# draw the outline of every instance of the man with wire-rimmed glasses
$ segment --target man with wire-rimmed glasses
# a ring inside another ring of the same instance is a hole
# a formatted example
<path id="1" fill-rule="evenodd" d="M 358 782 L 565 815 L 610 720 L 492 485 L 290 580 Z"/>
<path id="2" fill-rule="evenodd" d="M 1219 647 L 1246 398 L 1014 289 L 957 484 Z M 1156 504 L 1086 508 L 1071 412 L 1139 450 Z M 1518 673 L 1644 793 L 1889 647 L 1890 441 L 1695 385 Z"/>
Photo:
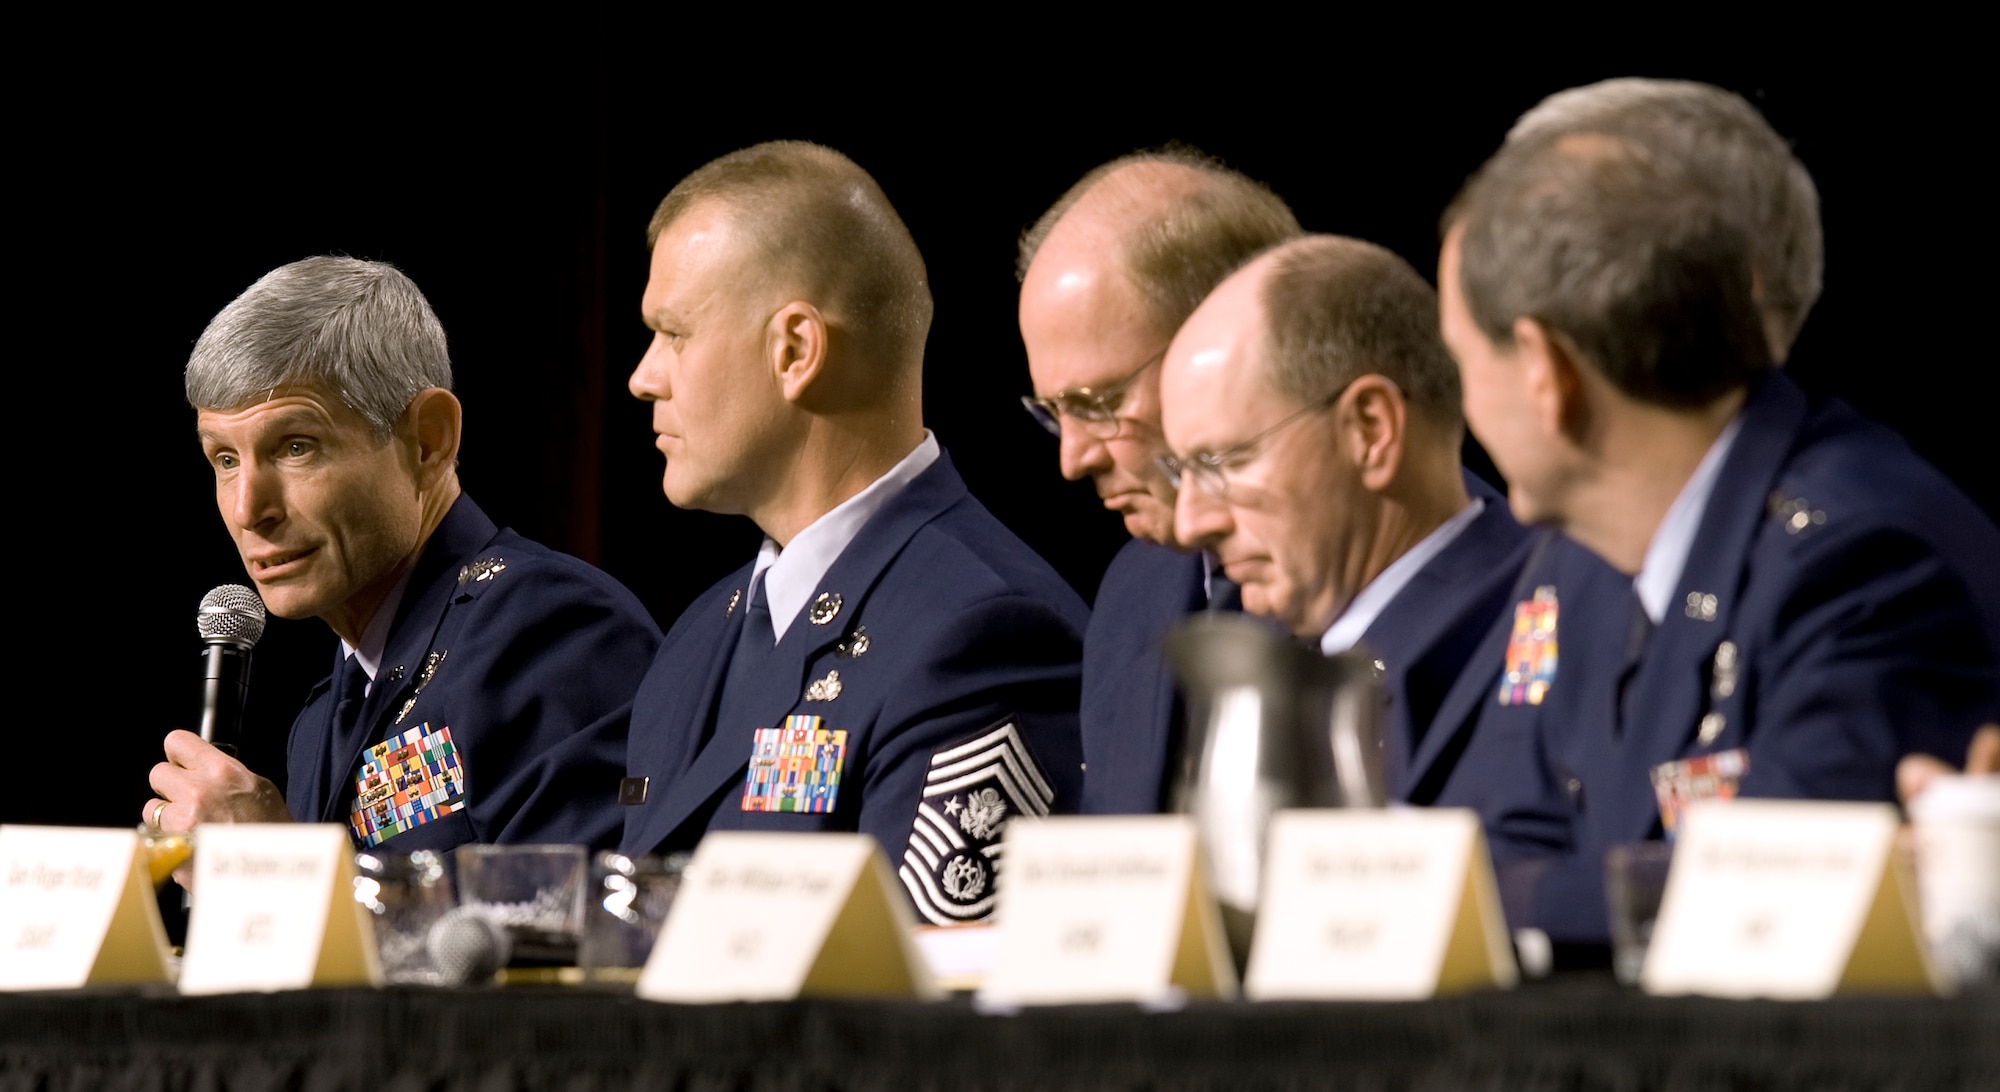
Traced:
<path id="1" fill-rule="evenodd" d="M 1094 813 L 1148 813 L 1160 810 L 1173 721 L 1180 715 L 1173 681 L 1159 653 L 1160 638 L 1191 611 L 1235 604 L 1233 584 L 1212 575 L 1202 556 L 1183 551 L 1171 532 L 1174 491 L 1154 463 L 1160 452 L 1158 366 L 1176 329 L 1213 286 L 1255 253 L 1300 233 L 1291 211 L 1269 190 L 1191 149 L 1171 148 L 1124 157 L 1087 173 L 1024 234 L 1020 247 L 1020 320 L 1035 395 L 1023 399 L 1031 415 L 1060 440 L 1059 463 L 1065 479 L 1091 478 L 1107 509 L 1119 513 L 1134 539 L 1113 560 L 1098 591 L 1085 641 L 1080 719 L 1086 768 L 1082 809 Z"/>
<path id="2" fill-rule="evenodd" d="M 1177 539 L 1213 553 L 1221 572 L 1240 586 L 1244 610 L 1271 618 L 1330 655 L 1363 646 L 1375 659 L 1389 702 L 1386 766 L 1394 796 L 1423 804 L 1474 802 L 1486 771 L 1458 767 L 1490 676 L 1460 678 L 1505 605 L 1529 543 L 1499 494 L 1460 467 L 1464 429 L 1457 372 L 1438 335 L 1436 293 L 1405 261 L 1374 244 L 1331 236 L 1308 236 L 1260 256 L 1221 284 L 1181 327 L 1161 366 L 1162 425 L 1169 452 L 1158 459 L 1162 474 L 1179 485 L 1174 525 Z"/>

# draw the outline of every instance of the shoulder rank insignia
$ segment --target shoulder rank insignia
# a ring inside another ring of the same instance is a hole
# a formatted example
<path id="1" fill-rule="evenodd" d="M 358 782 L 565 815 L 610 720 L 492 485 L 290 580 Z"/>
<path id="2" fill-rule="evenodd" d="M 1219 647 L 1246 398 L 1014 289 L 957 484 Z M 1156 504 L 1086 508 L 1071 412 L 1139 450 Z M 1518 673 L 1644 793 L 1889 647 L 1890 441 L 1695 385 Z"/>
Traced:
<path id="1" fill-rule="evenodd" d="M 829 623 L 838 615 L 843 603 L 842 597 L 837 593 L 827 593 L 823 592 L 811 603 L 807 618 L 813 625 L 824 625 Z"/>
<path id="2" fill-rule="evenodd" d="M 1014 815 L 1047 816 L 1055 795 L 1011 720 L 970 740 L 933 754 L 899 875 L 922 915 L 934 924 L 951 925 L 985 917 L 993 910 L 1005 822 Z"/>
<path id="3" fill-rule="evenodd" d="M 489 557 L 476 560 L 464 566 L 458 576 L 458 585 L 462 589 L 472 583 L 490 581 L 506 568 L 504 561 L 497 557 Z"/>
<path id="4" fill-rule="evenodd" d="M 732 591 L 731 595 L 725 607 L 725 618 L 730 617 L 740 602 L 741 596 L 741 589 L 737 589 Z"/>
<path id="5" fill-rule="evenodd" d="M 1824 511 L 1812 508 L 1809 502 L 1803 497 L 1788 497 L 1781 491 L 1774 491 L 1767 500 L 1767 511 L 1771 517 L 1780 521 L 1789 534 L 1796 535 L 1814 527 L 1824 525 L 1826 518 Z"/>
<path id="6" fill-rule="evenodd" d="M 1544 585 L 1536 588 L 1531 599 L 1517 604 L 1498 693 L 1499 703 L 1503 705 L 1540 705 L 1555 680 L 1558 662 L 1558 601 L 1554 585 Z"/>
<path id="7" fill-rule="evenodd" d="M 349 820 L 355 836 L 370 848 L 400 834 L 463 809 L 469 805 L 464 788 L 464 773 L 448 727 L 422 724 L 372 746 L 364 755 L 355 778 L 356 799 Z"/>
<path id="8" fill-rule="evenodd" d="M 805 691 L 804 700 L 810 702 L 829 702 L 839 697 L 843 687 L 838 670 L 830 670 L 825 677 L 812 682 Z"/>
<path id="9" fill-rule="evenodd" d="M 748 812 L 784 812 L 829 813 L 835 810 L 845 758 L 847 731 L 823 729 L 820 716 L 788 715 L 780 728 L 756 729 L 740 810 Z"/>

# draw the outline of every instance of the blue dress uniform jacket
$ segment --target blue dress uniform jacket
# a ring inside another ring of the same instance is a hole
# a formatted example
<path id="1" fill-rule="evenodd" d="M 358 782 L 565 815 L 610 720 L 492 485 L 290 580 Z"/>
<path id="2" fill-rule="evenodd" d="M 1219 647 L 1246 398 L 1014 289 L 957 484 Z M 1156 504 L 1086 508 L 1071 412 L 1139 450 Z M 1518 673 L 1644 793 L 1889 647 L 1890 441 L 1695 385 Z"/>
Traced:
<path id="1" fill-rule="evenodd" d="M 1510 517 L 1504 497 L 1469 472 L 1464 476 L 1470 495 L 1485 501 L 1485 510 L 1398 592 L 1360 639 L 1380 663 L 1388 711 L 1384 734 L 1389 790 L 1398 800 L 1420 794 L 1422 803 L 1463 803 L 1476 789 L 1454 783 L 1452 772 L 1469 736 L 1478 701 L 1468 692 L 1447 708 L 1446 701 L 1508 599 L 1527 552 L 1529 535 Z M 1206 605 L 1201 558 L 1136 541 L 1122 549 L 1103 580 L 1085 647 L 1083 725 L 1086 766 L 1083 810 L 1106 813 L 1156 813 L 1165 807 L 1165 779 L 1173 745 L 1172 719 L 1180 713 L 1175 682 L 1159 651 L 1162 640 L 1187 614 Z"/>
<path id="2" fill-rule="evenodd" d="M 1384 736 L 1386 781 L 1392 799 L 1429 806 L 1472 806 L 1485 793 L 1492 770 L 1485 765 L 1464 763 L 1480 704 L 1468 671 L 1499 617 L 1511 604 L 1510 594 L 1531 549 L 1531 535 L 1512 518 L 1505 497 L 1468 471 L 1465 475 L 1469 495 L 1486 503 L 1482 513 L 1408 581 L 1365 632 L 1360 642 L 1376 656 L 1388 705 Z"/>
<path id="3" fill-rule="evenodd" d="M 288 805 L 295 820 L 349 823 L 363 761 L 376 744 L 415 733 L 436 744 L 448 733 L 450 758 L 462 796 L 457 806 L 380 842 L 389 851 L 444 850 L 466 842 L 611 844 L 621 819 L 616 799 L 630 700 L 660 641 L 659 630 L 639 601 L 614 579 L 583 562 L 498 528 L 468 497 L 460 495 L 432 535 L 412 572 L 386 642 L 378 675 L 349 731 L 338 730 L 333 676 L 316 685 L 292 729 L 288 750 Z M 393 822 L 397 771 L 388 771 L 385 781 Z M 423 811 L 420 801 L 403 804 L 404 815 Z"/>
<path id="4" fill-rule="evenodd" d="M 1089 814 L 1155 814 L 1164 809 L 1168 760 L 1181 710 L 1175 678 L 1162 653 L 1164 638 L 1187 617 L 1209 606 L 1202 556 L 1183 553 L 1137 538 L 1119 550 L 1100 583 L 1084 642 L 1080 716 L 1084 765 L 1082 812 Z"/>
<path id="5" fill-rule="evenodd" d="M 1519 765 L 1489 820 L 1512 924 L 1539 926 L 1559 940 L 1603 940 L 1608 934 L 1602 877 L 1604 851 L 1614 844 L 1661 837 L 1662 825 L 1649 773 L 1662 763 L 1741 749 L 1748 761 L 1737 790 L 1744 796 L 1893 802 L 1896 761 L 1914 751 L 1962 761 L 1973 730 L 2000 714 L 2000 532 L 1980 510 L 1893 434 L 1836 403 L 1813 406 L 1792 380 L 1777 371 L 1762 378 L 1749 400 L 1664 620 L 1655 631 L 1641 619 L 1630 581 L 1575 547 L 1547 552 L 1542 568 L 1561 602 L 1561 663 L 1537 718 L 1534 745 L 1514 749 Z"/>
<path id="6" fill-rule="evenodd" d="M 749 696 L 723 693 L 751 595 L 751 566 L 732 574 L 691 605 L 671 629 L 635 700 L 623 849 L 628 854 L 688 849 L 708 830 L 863 831 L 877 838 L 923 917 L 942 924 L 974 919 L 991 912 L 1003 825 L 1010 816 L 1074 810 L 1082 776 L 1076 717 L 1081 639 L 1088 611 L 1061 578 L 970 495 L 947 455 L 884 504 L 834 562 L 768 658 L 760 659 Z M 717 715 L 726 705 L 748 712 L 724 724 Z"/>

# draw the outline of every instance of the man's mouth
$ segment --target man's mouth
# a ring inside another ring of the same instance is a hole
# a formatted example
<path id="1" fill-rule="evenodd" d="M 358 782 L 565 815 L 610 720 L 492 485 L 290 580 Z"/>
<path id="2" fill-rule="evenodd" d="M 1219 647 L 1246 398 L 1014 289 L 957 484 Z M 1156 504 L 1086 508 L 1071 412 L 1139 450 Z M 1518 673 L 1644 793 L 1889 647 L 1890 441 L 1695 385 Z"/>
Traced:
<path id="1" fill-rule="evenodd" d="M 259 557 L 247 558 L 249 572 L 253 579 L 268 579 L 283 576 L 298 562 L 313 553 L 316 548 L 306 549 L 267 554 Z"/>

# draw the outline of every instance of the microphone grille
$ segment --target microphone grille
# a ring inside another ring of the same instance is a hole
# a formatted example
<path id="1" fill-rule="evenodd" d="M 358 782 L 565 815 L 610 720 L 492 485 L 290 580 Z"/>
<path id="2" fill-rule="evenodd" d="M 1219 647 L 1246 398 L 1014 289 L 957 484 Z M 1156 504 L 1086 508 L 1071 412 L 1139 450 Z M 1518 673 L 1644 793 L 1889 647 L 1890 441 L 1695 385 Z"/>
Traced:
<path id="1" fill-rule="evenodd" d="M 248 648 L 260 640 L 266 625 L 266 608 L 253 589 L 241 585 L 229 584 L 215 587 L 202 598 L 198 612 L 197 625 L 200 636 L 206 641 L 223 640 Z"/>

